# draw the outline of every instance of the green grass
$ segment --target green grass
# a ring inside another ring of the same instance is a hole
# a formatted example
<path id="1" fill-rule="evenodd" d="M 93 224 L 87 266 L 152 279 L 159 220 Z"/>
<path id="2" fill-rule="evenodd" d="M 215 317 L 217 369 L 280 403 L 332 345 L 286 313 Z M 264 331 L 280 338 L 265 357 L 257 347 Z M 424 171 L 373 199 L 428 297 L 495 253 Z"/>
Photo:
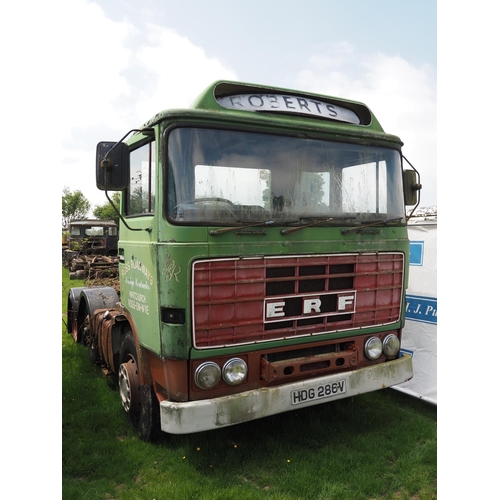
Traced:
<path id="1" fill-rule="evenodd" d="M 437 498 L 437 410 L 435 406 L 390 389 L 295 411 L 223 429 L 181 436 L 164 435 L 158 444 L 145 443 L 138 439 L 130 428 L 120 404 L 115 381 L 106 377 L 89 360 L 86 349 L 74 343 L 63 322 L 62 368 L 62 499 L 145 500 L 183 499 L 188 500 L 268 499 L 279 500 L 317 499 L 340 500 L 389 499 L 428 500 Z M 63 314 L 66 307 L 67 288 L 81 286 L 82 282 L 69 280 L 67 270 L 63 269 Z"/>

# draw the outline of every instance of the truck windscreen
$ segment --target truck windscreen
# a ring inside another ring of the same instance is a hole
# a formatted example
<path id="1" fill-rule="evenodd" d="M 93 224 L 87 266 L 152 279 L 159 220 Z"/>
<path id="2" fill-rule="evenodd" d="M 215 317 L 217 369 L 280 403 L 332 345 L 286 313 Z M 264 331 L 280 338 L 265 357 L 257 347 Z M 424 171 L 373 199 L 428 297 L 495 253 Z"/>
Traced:
<path id="1" fill-rule="evenodd" d="M 404 203 L 402 195 L 401 164 L 399 151 L 386 148 L 295 137 L 202 128 L 178 128 L 171 131 L 168 137 L 168 157 L 167 210 L 169 219 L 175 223 L 231 225 L 237 223 L 271 221 L 286 224 L 309 219 L 338 218 L 339 223 L 351 225 L 355 222 L 367 223 L 380 219 L 404 217 Z"/>

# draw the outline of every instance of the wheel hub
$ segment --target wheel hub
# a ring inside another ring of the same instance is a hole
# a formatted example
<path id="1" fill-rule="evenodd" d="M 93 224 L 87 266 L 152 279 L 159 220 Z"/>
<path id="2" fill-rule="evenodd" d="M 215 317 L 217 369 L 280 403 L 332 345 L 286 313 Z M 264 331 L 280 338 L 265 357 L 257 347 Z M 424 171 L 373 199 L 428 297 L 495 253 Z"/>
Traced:
<path id="1" fill-rule="evenodd" d="M 118 377 L 120 398 L 124 409 L 127 413 L 136 413 L 140 408 L 140 402 L 139 379 L 136 363 L 133 359 L 129 359 L 127 362 L 120 365 Z"/>

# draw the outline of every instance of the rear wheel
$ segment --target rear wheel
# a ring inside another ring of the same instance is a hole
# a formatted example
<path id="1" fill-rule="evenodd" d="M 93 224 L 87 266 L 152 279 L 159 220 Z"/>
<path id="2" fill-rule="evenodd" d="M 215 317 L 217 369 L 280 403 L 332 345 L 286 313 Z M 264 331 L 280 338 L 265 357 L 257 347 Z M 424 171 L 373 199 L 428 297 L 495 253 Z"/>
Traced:
<path id="1" fill-rule="evenodd" d="M 137 352 L 133 335 L 130 331 L 126 335 L 121 347 L 120 356 L 120 364 L 118 372 L 118 380 L 119 392 L 122 405 L 133 428 L 142 440 L 147 441 L 154 441 L 160 436 L 160 419 L 159 404 L 151 385 L 140 385 L 139 370 Z"/>
<path id="2" fill-rule="evenodd" d="M 90 312 L 87 307 L 86 307 L 83 313 L 84 320 L 80 327 L 82 332 L 81 337 L 81 341 L 83 345 L 87 347 L 89 358 L 92 363 L 99 365 L 101 361 L 97 344 L 97 339 L 94 334 L 92 330 L 90 319 Z"/>

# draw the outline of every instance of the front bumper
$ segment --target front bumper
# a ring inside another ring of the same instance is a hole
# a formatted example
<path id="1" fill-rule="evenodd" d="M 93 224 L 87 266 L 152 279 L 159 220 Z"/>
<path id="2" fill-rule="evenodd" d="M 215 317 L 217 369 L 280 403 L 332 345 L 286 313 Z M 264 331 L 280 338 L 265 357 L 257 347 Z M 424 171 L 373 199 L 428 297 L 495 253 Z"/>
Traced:
<path id="1" fill-rule="evenodd" d="M 281 413 L 374 391 L 402 383 L 411 379 L 413 375 L 412 358 L 408 355 L 404 355 L 400 358 L 392 361 L 363 368 L 350 372 L 339 373 L 273 387 L 262 388 L 227 396 L 199 401 L 183 402 L 162 401 L 160 405 L 161 425 L 162 431 L 173 434 L 188 434 L 237 424 Z M 318 399 L 313 399 L 297 404 L 297 392 L 309 391 L 320 386 L 325 387 L 340 386 L 345 387 L 345 392 L 334 394 Z M 295 394 L 295 404 L 292 403 Z"/>

